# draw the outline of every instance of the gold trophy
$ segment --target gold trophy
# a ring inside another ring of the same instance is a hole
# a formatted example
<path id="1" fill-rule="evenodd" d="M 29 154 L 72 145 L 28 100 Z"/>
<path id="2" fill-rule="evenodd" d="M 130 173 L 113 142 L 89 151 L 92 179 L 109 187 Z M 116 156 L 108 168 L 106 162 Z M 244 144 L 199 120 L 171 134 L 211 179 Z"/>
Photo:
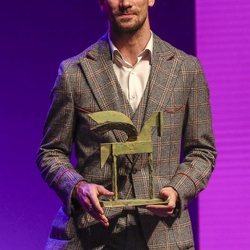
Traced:
<path id="1" fill-rule="evenodd" d="M 91 130 L 99 134 L 102 134 L 114 129 L 122 130 L 127 134 L 128 138 L 126 142 L 121 142 L 101 143 L 100 148 L 100 164 L 102 169 L 110 155 L 112 158 L 112 190 L 114 193 L 113 199 L 100 202 L 103 207 L 114 207 L 135 206 L 139 206 L 155 204 L 167 204 L 169 200 L 164 200 L 154 197 L 153 172 L 153 145 L 151 135 L 151 129 L 156 126 L 158 129 L 158 136 L 162 136 L 163 112 L 153 112 L 150 118 L 147 120 L 139 134 L 138 133 L 130 118 L 121 112 L 111 111 L 103 111 L 90 114 L 87 115 L 98 124 Z M 118 199 L 117 170 L 117 157 L 121 155 L 132 154 L 141 154 L 143 153 L 147 153 L 149 158 L 149 199 Z"/>

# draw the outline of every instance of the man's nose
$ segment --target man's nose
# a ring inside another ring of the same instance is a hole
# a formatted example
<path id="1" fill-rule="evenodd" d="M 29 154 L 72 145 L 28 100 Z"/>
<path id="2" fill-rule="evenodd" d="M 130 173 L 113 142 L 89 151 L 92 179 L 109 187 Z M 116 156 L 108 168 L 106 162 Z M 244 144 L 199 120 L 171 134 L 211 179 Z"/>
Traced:
<path id="1" fill-rule="evenodd" d="M 132 0 L 120 0 L 120 7 L 124 9 L 125 9 L 132 6 Z"/>

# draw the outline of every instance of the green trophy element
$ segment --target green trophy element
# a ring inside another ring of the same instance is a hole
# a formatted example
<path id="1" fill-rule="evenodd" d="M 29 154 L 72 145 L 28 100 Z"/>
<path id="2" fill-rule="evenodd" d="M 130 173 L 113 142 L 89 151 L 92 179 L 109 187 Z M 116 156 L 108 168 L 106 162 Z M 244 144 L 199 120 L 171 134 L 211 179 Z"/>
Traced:
<path id="1" fill-rule="evenodd" d="M 150 118 L 147 120 L 139 134 L 138 133 L 130 118 L 121 112 L 111 111 L 103 111 L 90 114 L 87 115 L 98 124 L 91 130 L 99 134 L 103 134 L 114 129 L 124 131 L 128 138 L 126 142 L 101 143 L 100 148 L 100 164 L 102 168 L 111 154 L 112 158 L 112 191 L 114 192 L 114 196 L 112 200 L 105 201 L 101 201 L 101 205 L 105 207 L 139 206 L 153 204 L 167 204 L 169 200 L 164 200 L 154 197 L 153 172 L 153 145 L 151 135 L 152 127 L 158 127 L 158 136 L 162 136 L 163 112 L 153 112 Z M 117 170 L 117 158 L 119 155 L 132 154 L 141 154 L 143 153 L 148 153 L 149 159 L 149 199 L 132 199 L 128 200 L 118 199 Z"/>

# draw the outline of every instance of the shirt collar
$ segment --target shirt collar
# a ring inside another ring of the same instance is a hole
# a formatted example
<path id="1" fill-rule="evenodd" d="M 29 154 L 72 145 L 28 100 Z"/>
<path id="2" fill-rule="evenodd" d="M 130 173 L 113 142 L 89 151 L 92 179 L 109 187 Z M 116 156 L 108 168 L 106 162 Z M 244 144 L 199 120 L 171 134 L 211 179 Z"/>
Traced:
<path id="1" fill-rule="evenodd" d="M 129 65 L 132 66 L 127 62 L 125 61 L 117 47 L 114 45 L 110 37 L 110 34 L 108 34 L 108 40 L 111 51 L 112 59 L 113 62 L 117 61 L 114 59 L 118 58 L 119 62 L 125 65 Z M 152 31 L 150 31 L 151 35 L 149 40 L 146 46 L 142 52 L 138 54 L 138 62 L 144 55 L 148 55 L 147 56 L 146 58 L 150 61 L 151 64 L 152 55 L 153 51 L 153 35 Z"/>

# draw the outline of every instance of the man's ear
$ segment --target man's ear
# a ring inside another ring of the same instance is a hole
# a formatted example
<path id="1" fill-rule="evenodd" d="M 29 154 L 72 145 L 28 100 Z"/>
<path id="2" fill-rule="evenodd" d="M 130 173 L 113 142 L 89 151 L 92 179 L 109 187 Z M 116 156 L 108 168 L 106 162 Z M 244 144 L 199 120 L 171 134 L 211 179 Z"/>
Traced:
<path id="1" fill-rule="evenodd" d="M 150 7 L 151 7 L 155 4 L 155 0 L 149 0 L 148 5 Z"/>

